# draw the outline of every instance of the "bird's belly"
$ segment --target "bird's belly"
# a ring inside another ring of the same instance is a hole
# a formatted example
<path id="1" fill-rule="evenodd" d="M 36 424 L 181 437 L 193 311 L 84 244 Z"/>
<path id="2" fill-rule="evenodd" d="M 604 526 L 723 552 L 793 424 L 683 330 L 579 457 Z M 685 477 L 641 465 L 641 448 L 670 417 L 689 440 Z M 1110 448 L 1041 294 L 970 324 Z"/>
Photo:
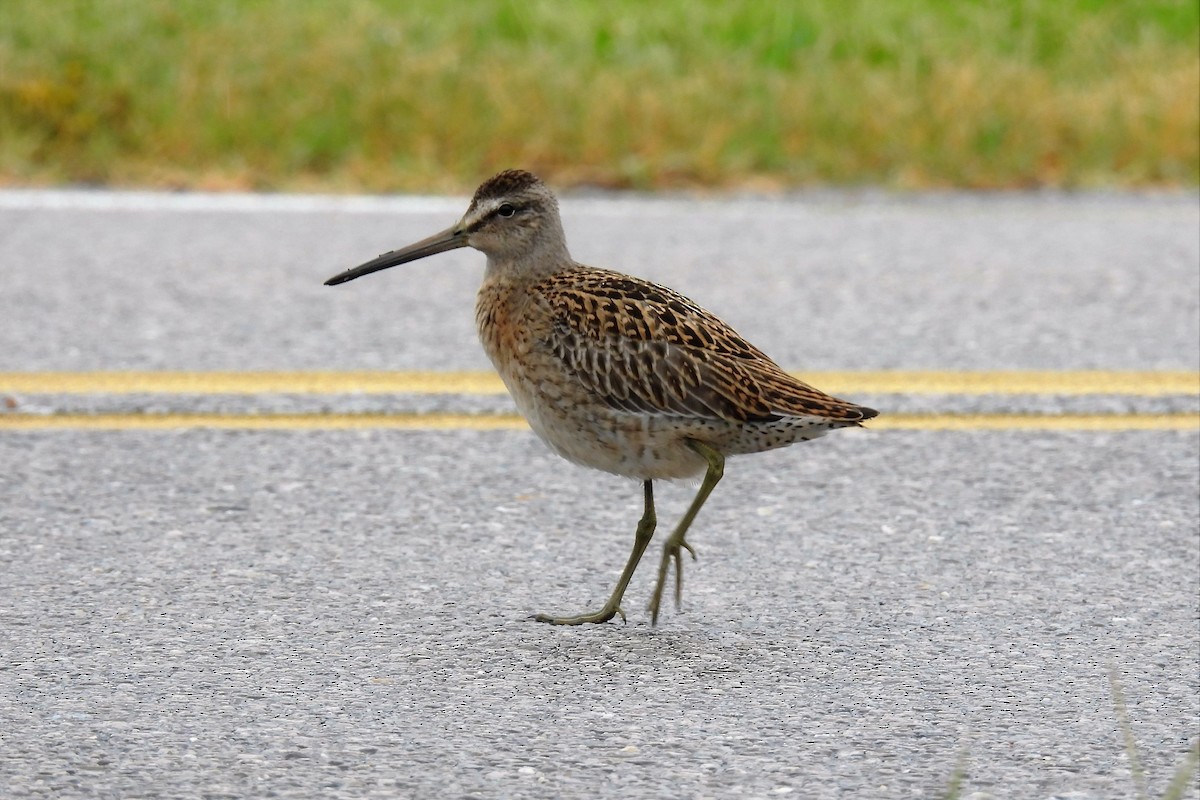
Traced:
<path id="1" fill-rule="evenodd" d="M 673 424 L 663 418 L 615 410 L 555 384 L 512 380 L 506 377 L 505 381 L 519 410 L 539 437 L 557 454 L 575 463 L 621 476 L 643 479 L 689 478 L 704 473 L 706 461 L 686 444 L 687 438 L 703 438 L 694 423 L 683 425 Z"/>
<path id="2" fill-rule="evenodd" d="M 557 454 L 577 464 L 623 476 L 641 479 L 675 479 L 695 477 L 703 473 L 707 465 L 704 459 L 687 444 L 689 440 L 702 441 L 727 456 L 765 451 L 821 436 L 838 425 L 830 425 L 824 420 L 786 419 L 767 424 L 746 424 L 719 420 L 636 413 L 612 409 L 581 392 L 577 394 L 554 383 L 514 380 L 511 376 L 504 378 L 518 408 L 536 434 Z"/>

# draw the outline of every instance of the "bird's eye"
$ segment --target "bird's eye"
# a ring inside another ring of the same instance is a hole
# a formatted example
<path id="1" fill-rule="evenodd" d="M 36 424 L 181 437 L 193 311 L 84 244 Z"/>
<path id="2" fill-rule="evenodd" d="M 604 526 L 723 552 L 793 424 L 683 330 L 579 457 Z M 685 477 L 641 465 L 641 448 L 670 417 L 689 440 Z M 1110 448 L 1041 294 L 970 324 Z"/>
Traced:
<path id="1" fill-rule="evenodd" d="M 510 204 L 505 203 L 497 208 L 497 214 L 502 217 L 509 218 L 515 214 L 515 208 Z"/>

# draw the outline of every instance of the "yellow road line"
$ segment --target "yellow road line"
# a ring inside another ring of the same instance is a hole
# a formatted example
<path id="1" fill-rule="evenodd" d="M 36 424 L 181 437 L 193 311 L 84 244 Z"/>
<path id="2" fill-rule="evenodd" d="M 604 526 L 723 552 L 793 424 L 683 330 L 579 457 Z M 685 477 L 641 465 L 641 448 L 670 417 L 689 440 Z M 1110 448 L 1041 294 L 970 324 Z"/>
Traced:
<path id="1" fill-rule="evenodd" d="M 48 414 L 0 413 L 0 431 L 27 430 L 169 430 L 205 428 L 235 430 L 315 430 L 361 429 L 442 430 L 519 430 L 528 427 L 520 416 L 453 413 L 416 414 L 412 413 L 382 414 L 377 413 L 289 414 L 148 413 Z M 1200 431 L 1200 413 L 1134 414 L 912 414 L 896 413 L 868 422 L 868 428 L 875 430 L 920 430 L 931 431 L 976 430 L 1114 431 L 1129 430 Z"/>
<path id="2" fill-rule="evenodd" d="M 336 394 L 341 393 L 456 394 L 481 395 L 506 393 L 496 373 L 480 372 L 317 372 L 52 372 L 0 373 L 0 392 L 26 393 L 99 394 L 160 393 L 205 394 Z"/>
<path id="3" fill-rule="evenodd" d="M 40 414 L 0 414 L 0 430 L 156 430 L 204 428 L 257 430 L 366 429 L 443 430 L 517 430 L 529 427 L 524 419 L 516 415 L 477 415 L 461 413 L 414 414 L 346 413 L 323 414 L 287 413 L 238 414 L 204 413 L 98 413 Z"/>
<path id="4" fill-rule="evenodd" d="M 495 395 L 506 392 L 499 378 L 492 372 L 311 372 L 0 372 L 0 393 L 97 394 L 164 393 L 200 394 L 317 394 L 362 393 Z M 850 395 L 891 393 L 910 394 L 1002 395 L 1025 394 L 1081 395 L 1100 394 L 1151 396 L 1200 393 L 1200 373 L 1187 371 L 1001 371 L 987 372 L 887 371 L 879 372 L 796 372 L 798 376 L 829 393 Z"/>
<path id="5" fill-rule="evenodd" d="M 524 419 L 516 415 L 492 415 L 457 413 L 416 414 L 412 413 L 385 414 L 381 413 L 250 413 L 246 414 L 232 413 L 110 413 L 22 414 L 0 414 L 0 430 L 165 430 L 207 428 L 237 430 L 309 430 L 370 429 L 433 430 L 520 430 L 529 427 Z"/>
<path id="6" fill-rule="evenodd" d="M 1096 431 L 1151 430 L 1200 431 L 1200 413 L 1179 413 L 1142 414 L 1067 413 L 1061 414 L 1028 413 L 926 414 L 907 414 L 901 413 L 885 415 L 866 424 L 868 428 L 882 430 L 919 430 L 938 431 L 961 430 L 1033 430 L 1060 431 L 1073 430 Z"/>

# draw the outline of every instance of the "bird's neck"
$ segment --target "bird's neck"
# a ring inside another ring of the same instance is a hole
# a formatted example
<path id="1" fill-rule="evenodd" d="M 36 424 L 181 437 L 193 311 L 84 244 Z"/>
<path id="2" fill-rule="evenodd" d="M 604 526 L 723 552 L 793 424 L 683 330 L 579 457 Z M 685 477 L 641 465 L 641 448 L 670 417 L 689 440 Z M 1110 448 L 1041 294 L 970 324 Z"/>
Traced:
<path id="1" fill-rule="evenodd" d="M 506 254 L 488 255 L 487 265 L 484 282 L 517 286 L 526 285 L 540 281 L 554 274 L 577 268 L 563 241 L 554 242 L 542 242 L 538 247 L 522 252 L 518 257 Z"/>

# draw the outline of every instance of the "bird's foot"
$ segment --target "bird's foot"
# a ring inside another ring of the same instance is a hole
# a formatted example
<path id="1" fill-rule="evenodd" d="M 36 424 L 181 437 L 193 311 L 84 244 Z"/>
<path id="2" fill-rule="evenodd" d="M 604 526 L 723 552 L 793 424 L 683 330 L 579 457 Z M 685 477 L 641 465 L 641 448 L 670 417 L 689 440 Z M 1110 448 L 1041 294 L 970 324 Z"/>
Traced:
<path id="1" fill-rule="evenodd" d="M 577 625 L 593 623 L 599 624 L 604 623 L 619 615 L 623 622 L 627 622 L 624 612 L 619 605 L 611 604 L 606 604 L 603 608 L 596 612 L 567 617 L 559 617 L 543 614 L 532 615 L 531 620 L 556 625 Z"/>
<path id="2" fill-rule="evenodd" d="M 683 536 L 672 535 L 665 544 L 658 574 L 657 584 L 649 606 L 652 622 L 652 626 L 656 625 L 663 595 L 668 571 L 673 559 L 675 566 L 675 602 L 677 611 L 681 609 L 682 601 L 682 564 L 681 551 L 686 550 L 695 561 L 697 557 L 696 552 Z"/>

